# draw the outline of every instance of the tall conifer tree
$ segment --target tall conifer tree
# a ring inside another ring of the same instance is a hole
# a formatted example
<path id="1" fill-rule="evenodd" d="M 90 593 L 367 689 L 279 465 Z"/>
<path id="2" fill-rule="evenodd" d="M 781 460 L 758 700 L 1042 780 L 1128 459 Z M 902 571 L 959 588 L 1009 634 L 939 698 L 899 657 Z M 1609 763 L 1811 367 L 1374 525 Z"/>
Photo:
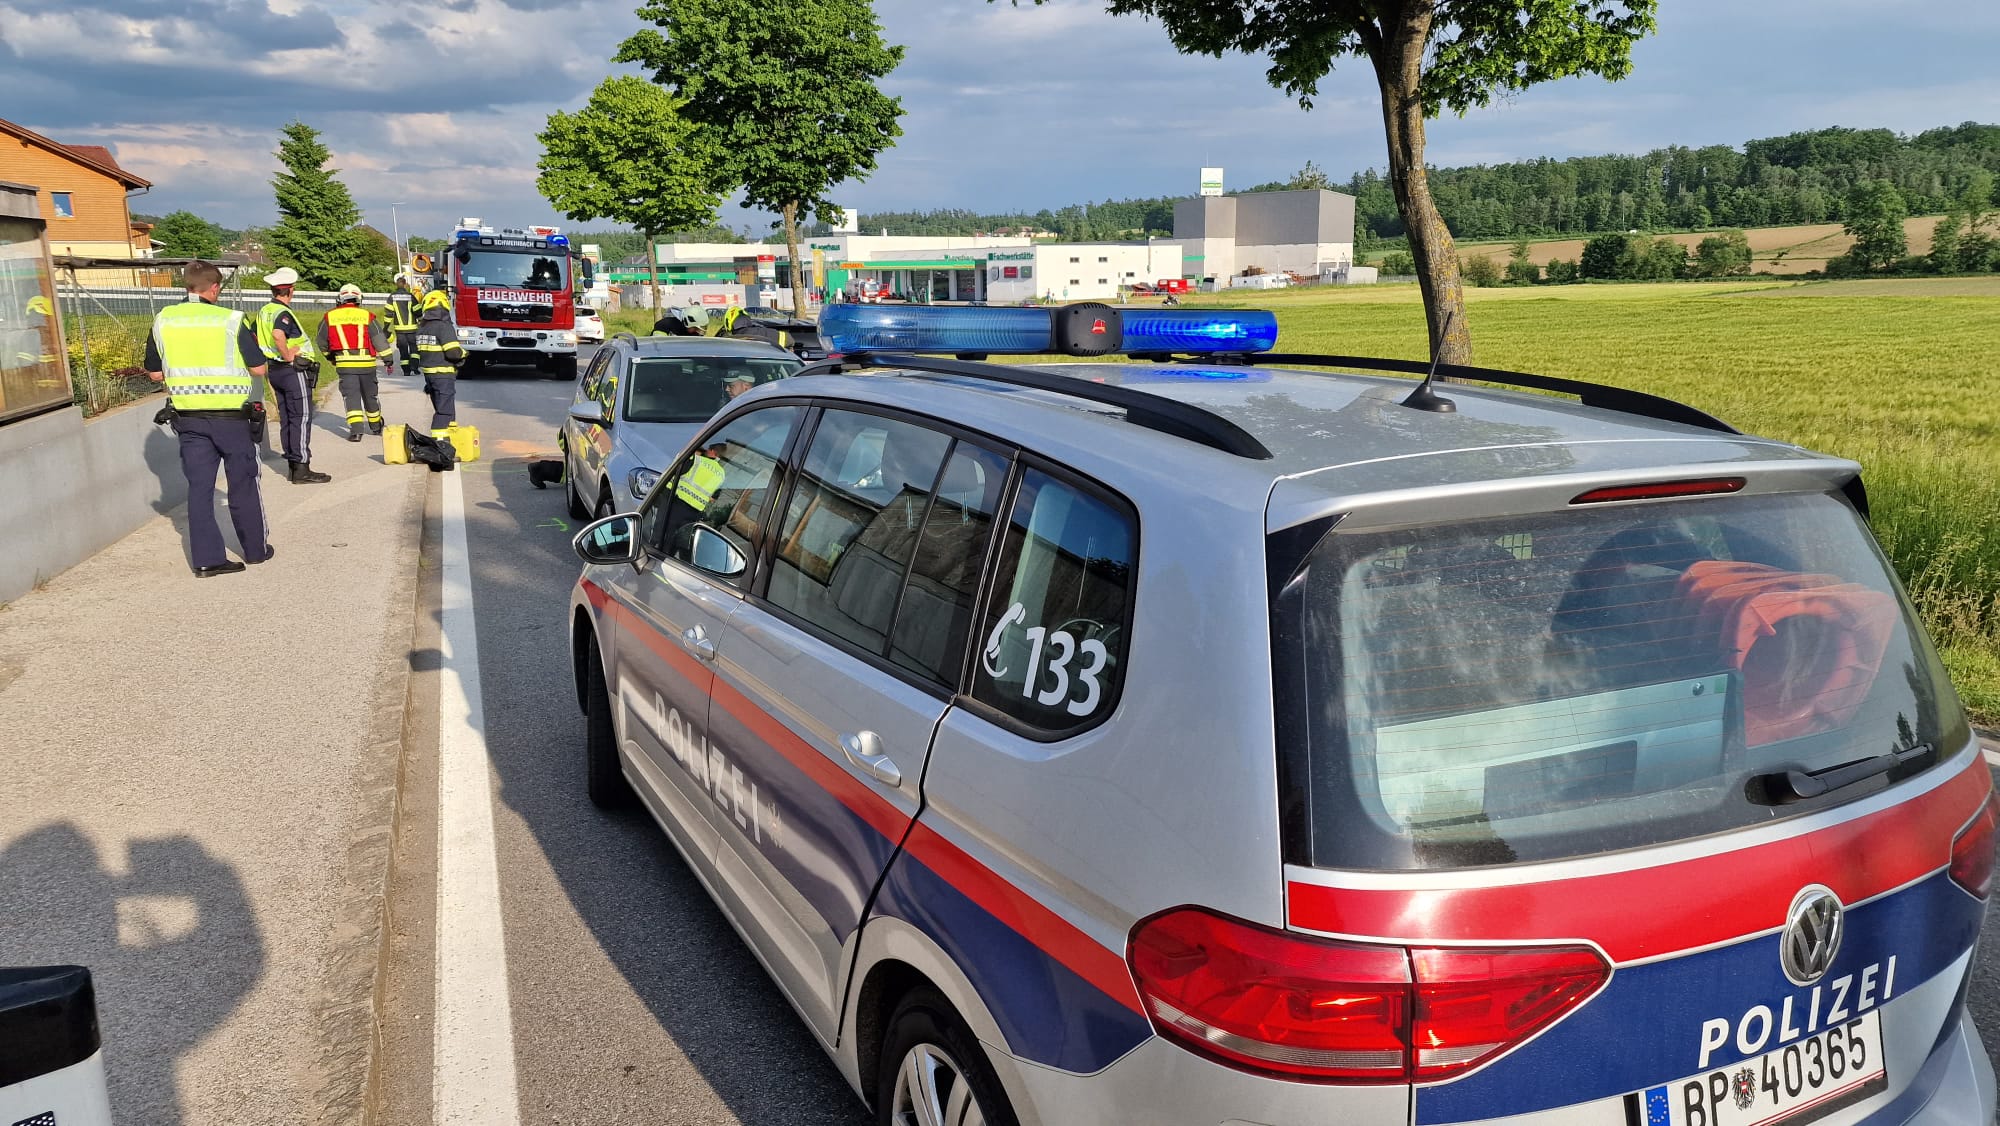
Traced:
<path id="1" fill-rule="evenodd" d="M 330 150 L 320 141 L 318 131 L 297 120 L 285 127 L 277 156 L 285 170 L 272 180 L 280 220 L 269 231 L 269 245 L 274 261 L 297 269 L 303 287 L 329 289 L 348 282 L 361 283 L 366 272 L 361 234 L 355 228 L 362 217 L 346 186 L 338 179 L 337 170 L 324 167 L 331 158 Z"/>

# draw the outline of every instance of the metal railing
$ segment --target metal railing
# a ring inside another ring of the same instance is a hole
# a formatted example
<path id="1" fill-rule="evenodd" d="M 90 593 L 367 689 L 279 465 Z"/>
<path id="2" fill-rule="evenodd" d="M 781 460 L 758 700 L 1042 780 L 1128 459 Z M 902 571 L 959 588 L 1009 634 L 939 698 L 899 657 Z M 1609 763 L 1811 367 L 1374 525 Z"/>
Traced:
<path id="1" fill-rule="evenodd" d="M 134 370 L 139 367 L 154 317 L 162 308 L 185 299 L 185 291 L 178 286 L 107 286 L 82 284 L 66 279 L 57 284 L 59 306 L 72 359 L 71 374 L 82 392 L 79 403 L 89 415 L 143 397 L 157 389 Z M 270 300 L 270 290 L 224 286 L 217 303 L 252 315 Z M 337 294 L 332 291 L 295 291 L 291 305 L 299 314 L 323 313 L 335 307 Z M 387 302 L 388 293 L 364 293 L 363 304 L 377 307 Z"/>

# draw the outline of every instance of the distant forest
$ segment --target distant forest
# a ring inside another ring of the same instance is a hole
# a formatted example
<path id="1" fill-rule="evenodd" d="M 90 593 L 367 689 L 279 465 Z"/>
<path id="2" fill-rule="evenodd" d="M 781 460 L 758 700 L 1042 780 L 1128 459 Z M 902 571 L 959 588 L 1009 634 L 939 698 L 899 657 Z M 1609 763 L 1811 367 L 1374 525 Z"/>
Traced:
<path id="1" fill-rule="evenodd" d="M 1900 192 L 1910 214 L 1942 213 L 1971 194 L 1989 193 L 2000 164 L 2000 126 L 1969 122 L 1906 136 L 1884 129 L 1829 128 L 1752 141 L 1743 146 L 1669 147 L 1638 156 L 1610 155 L 1430 169 L 1430 186 L 1449 229 L 1459 239 L 1506 239 L 1580 236 L 1605 232 L 1687 230 L 1844 221 L 1850 188 L 1886 180 Z M 861 214 L 861 231 L 896 235 L 961 235 L 1027 228 L 1075 240 L 1171 235 L 1173 204 L 1186 196 L 1090 202 L 1036 213 L 981 214 L 964 209 Z M 1357 241 L 1365 248 L 1401 241 L 1404 229 L 1384 176 L 1371 169 L 1337 183 L 1309 162 L 1296 177 L 1247 189 L 1253 192 L 1319 187 L 1348 192 L 1357 198 Z"/>

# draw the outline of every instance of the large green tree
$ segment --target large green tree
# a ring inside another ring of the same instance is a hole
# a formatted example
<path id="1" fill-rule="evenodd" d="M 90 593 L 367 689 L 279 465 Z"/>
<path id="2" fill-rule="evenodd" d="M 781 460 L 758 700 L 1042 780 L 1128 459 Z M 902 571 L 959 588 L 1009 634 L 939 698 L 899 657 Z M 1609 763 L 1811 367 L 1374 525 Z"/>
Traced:
<path id="1" fill-rule="evenodd" d="M 645 0 L 637 14 L 657 27 L 643 29 L 623 42 L 614 61 L 639 63 L 686 101 L 684 113 L 716 131 L 725 148 L 732 182 L 743 189 L 746 204 L 778 212 L 788 247 L 795 310 L 805 309 L 803 265 L 799 250 L 799 221 L 803 214 L 836 223 L 842 215 L 830 195 L 834 186 L 872 173 L 880 156 L 900 134 L 901 102 L 882 93 L 876 84 L 902 61 L 903 48 L 884 44 L 870 0 L 789 0 L 781 5 L 762 0 Z"/>
<path id="2" fill-rule="evenodd" d="M 157 219 L 150 237 L 159 244 L 158 252 L 165 257 L 196 258 L 211 259 L 220 255 L 222 246 L 221 231 L 215 225 L 184 208 Z"/>
<path id="3" fill-rule="evenodd" d="M 1368 61 L 1378 86 L 1388 145 L 1388 177 L 1417 268 L 1434 352 L 1447 362 L 1470 363 L 1471 347 L 1455 245 L 1430 191 L 1425 166 L 1425 121 L 1447 108 L 1462 115 L 1502 92 L 1520 91 L 1545 81 L 1587 73 L 1617 80 L 1630 72 L 1632 42 L 1654 30 L 1657 0 L 1107 0 L 1109 12 L 1156 17 L 1181 52 L 1221 56 L 1231 51 L 1269 56 L 1268 80 L 1310 106 L 1338 59 L 1354 56 Z"/>
<path id="4" fill-rule="evenodd" d="M 727 177 L 716 133 L 690 119 L 675 96 L 637 76 L 616 76 L 603 81 L 579 111 L 552 114 L 539 138 L 545 149 L 538 166 L 537 188 L 552 205 L 574 221 L 608 220 L 633 225 L 643 234 L 656 314 L 661 306 L 655 240 L 663 232 L 713 223 Z"/>
<path id="5" fill-rule="evenodd" d="M 365 276 L 363 235 L 355 229 L 361 214 L 336 170 L 326 168 L 332 154 L 313 128 L 297 121 L 285 126 L 277 157 L 285 169 L 272 180 L 280 220 L 268 231 L 268 247 L 275 262 L 295 268 L 305 288 L 331 288 L 351 282 L 360 284 Z"/>
<path id="6" fill-rule="evenodd" d="M 1849 192 L 1844 229 L 1855 241 L 1845 257 L 1863 272 L 1892 266 L 1908 251 L 1904 223 L 1908 213 L 1905 200 L 1893 184 L 1884 179 L 1858 185 Z"/>

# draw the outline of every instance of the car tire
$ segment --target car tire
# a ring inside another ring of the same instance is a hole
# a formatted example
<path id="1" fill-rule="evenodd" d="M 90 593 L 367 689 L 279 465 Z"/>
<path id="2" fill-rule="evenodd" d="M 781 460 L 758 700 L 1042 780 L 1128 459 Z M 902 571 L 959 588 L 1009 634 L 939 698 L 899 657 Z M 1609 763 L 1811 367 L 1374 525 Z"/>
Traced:
<path id="1" fill-rule="evenodd" d="M 904 997 L 889 1020 L 875 1079 L 875 1121 L 878 1126 L 914 1126 L 937 1121 L 952 1126 L 1018 1126 L 1017 1119 L 982 1048 L 946 1000 L 932 989 L 922 987 Z"/>
<path id="2" fill-rule="evenodd" d="M 593 519 L 604 519 L 616 513 L 615 503 L 607 482 L 600 493 L 600 498 L 592 515 Z"/>
<path id="3" fill-rule="evenodd" d="M 575 474 L 569 472 L 567 458 L 565 458 L 565 480 L 564 484 L 569 515 L 574 521 L 589 521 L 592 517 L 592 511 L 582 500 L 576 490 Z"/>
<path id="4" fill-rule="evenodd" d="M 608 688 L 600 654 L 594 638 L 591 643 L 586 674 L 586 728 L 585 759 L 586 791 L 590 801 L 600 809 L 618 809 L 630 806 L 635 796 L 619 762 Z"/>
<path id="5" fill-rule="evenodd" d="M 552 357 L 544 361 L 541 372 L 544 378 L 553 381 L 561 381 L 574 382 L 577 377 L 578 365 L 574 355 Z"/>
<path id="6" fill-rule="evenodd" d="M 476 354 L 467 354 L 457 373 L 461 378 L 480 376 L 485 373 L 486 361 L 484 356 Z"/>

